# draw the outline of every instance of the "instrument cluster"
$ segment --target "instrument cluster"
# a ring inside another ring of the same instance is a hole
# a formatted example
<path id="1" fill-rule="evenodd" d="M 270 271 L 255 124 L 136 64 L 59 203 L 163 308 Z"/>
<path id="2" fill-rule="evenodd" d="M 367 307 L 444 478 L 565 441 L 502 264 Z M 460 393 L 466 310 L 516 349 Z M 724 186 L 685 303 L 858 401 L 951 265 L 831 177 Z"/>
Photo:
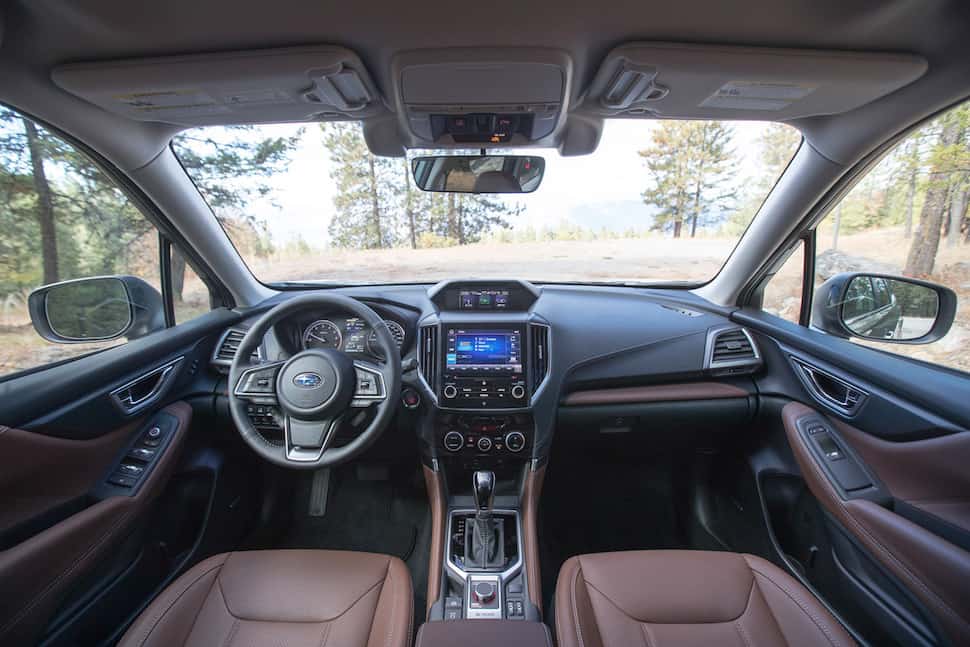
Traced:
<path id="1" fill-rule="evenodd" d="M 309 319 L 305 318 L 290 325 L 294 328 L 289 336 L 293 345 L 297 346 L 296 350 L 319 348 L 335 349 L 351 354 L 365 354 L 378 357 L 382 355 L 375 330 L 359 317 L 342 315 L 337 313 L 320 313 Z M 384 322 L 387 327 L 399 350 L 403 352 L 408 336 L 405 327 L 394 319 L 384 318 Z"/>

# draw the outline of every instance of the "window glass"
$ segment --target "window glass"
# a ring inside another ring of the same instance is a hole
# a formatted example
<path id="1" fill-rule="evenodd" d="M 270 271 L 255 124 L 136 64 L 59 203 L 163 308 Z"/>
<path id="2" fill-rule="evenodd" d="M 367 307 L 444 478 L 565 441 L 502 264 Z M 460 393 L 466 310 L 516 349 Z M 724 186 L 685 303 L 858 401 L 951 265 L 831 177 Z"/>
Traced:
<path id="1" fill-rule="evenodd" d="M 791 126 L 761 122 L 609 119 L 593 155 L 562 157 L 557 150 L 526 149 L 508 152 L 544 157 L 542 185 L 528 195 L 424 193 L 415 186 L 409 159 L 373 156 L 357 123 L 289 124 L 196 128 L 174 138 L 173 149 L 251 270 L 263 282 L 401 283 L 432 282 L 454 276 L 457 268 L 468 275 L 566 282 L 702 283 L 716 274 L 797 149 L 801 135 Z M 411 158 L 430 152 L 413 150 Z"/>
<path id="2" fill-rule="evenodd" d="M 33 329 L 27 307 L 27 295 L 37 287 L 70 279 L 117 274 L 133 275 L 160 289 L 158 231 L 99 168 L 80 152 L 45 128 L 6 108 L 0 106 L 0 378 L 11 373 L 70 358 L 125 342 L 125 338 L 95 343 L 59 344 L 45 341 Z"/>
<path id="3" fill-rule="evenodd" d="M 171 251 L 172 273 L 172 291 L 175 320 L 176 324 L 188 321 L 211 311 L 212 305 L 209 289 L 192 267 L 177 247 L 173 245 Z"/>
<path id="4" fill-rule="evenodd" d="M 804 269 L 804 242 L 800 241 L 794 251 L 765 286 L 763 298 L 763 309 L 769 313 L 794 323 L 799 323 L 802 300 Z"/>
<path id="5" fill-rule="evenodd" d="M 889 344 L 877 341 L 852 340 L 860 344 L 970 372 L 970 219 L 967 212 L 970 199 L 970 104 L 964 104 L 927 123 L 909 135 L 882 159 L 835 207 L 820 224 L 817 231 L 816 287 L 839 272 L 865 272 L 920 278 L 947 286 L 956 292 L 958 299 L 956 318 L 949 334 L 934 343 L 919 345 Z M 864 304 L 891 305 L 892 295 L 886 281 L 877 279 L 870 286 L 852 286 L 853 292 L 845 306 L 848 311 L 862 313 Z"/>

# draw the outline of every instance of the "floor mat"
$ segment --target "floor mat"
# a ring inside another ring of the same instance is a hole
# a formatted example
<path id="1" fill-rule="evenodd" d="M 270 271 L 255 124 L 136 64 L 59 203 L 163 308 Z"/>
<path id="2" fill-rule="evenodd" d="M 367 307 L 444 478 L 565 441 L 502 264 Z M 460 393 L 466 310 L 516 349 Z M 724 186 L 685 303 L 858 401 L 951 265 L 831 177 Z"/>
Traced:
<path id="1" fill-rule="evenodd" d="M 668 461 L 660 460 L 648 464 L 617 459 L 604 460 L 564 461 L 557 457 L 549 463 L 540 508 L 540 534 L 542 586 L 547 607 L 551 603 L 559 570 L 564 561 L 574 555 L 598 552 L 685 547 L 685 541 L 676 513 L 672 470 Z"/>
<path id="2" fill-rule="evenodd" d="M 410 469 L 391 470 L 384 480 L 360 480 L 353 465 L 333 470 L 326 516 L 314 517 L 307 514 L 312 483 L 312 473 L 302 478 L 295 497 L 292 522 L 281 542 L 281 547 L 341 550 L 381 553 L 396 556 L 404 560 L 411 574 L 415 595 L 415 622 L 424 622 L 430 540 L 430 510 L 423 484 Z"/>

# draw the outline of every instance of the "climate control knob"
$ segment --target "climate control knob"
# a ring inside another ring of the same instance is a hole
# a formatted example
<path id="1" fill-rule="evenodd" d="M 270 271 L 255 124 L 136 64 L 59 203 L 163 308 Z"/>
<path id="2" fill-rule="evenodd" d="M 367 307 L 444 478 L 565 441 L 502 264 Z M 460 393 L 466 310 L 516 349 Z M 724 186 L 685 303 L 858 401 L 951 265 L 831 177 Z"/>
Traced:
<path id="1" fill-rule="evenodd" d="M 526 393 L 524 386 L 520 384 L 515 384 L 511 389 L 511 393 L 512 397 L 516 399 L 523 399 Z"/>
<path id="2" fill-rule="evenodd" d="M 493 445 L 492 441 L 488 436 L 483 436 L 479 438 L 477 443 L 477 447 L 480 452 L 487 452 L 491 450 Z"/>
<path id="3" fill-rule="evenodd" d="M 444 396 L 448 399 L 452 399 L 456 397 L 458 393 L 457 388 L 452 384 L 448 384 L 444 386 L 443 392 Z"/>
<path id="4" fill-rule="evenodd" d="M 446 449 L 452 452 L 458 452 L 464 445 L 464 438 L 462 434 L 456 431 L 450 431 L 443 437 L 443 443 Z"/>
<path id="5" fill-rule="evenodd" d="M 505 444 L 508 450 L 512 452 L 519 452 L 526 446 L 526 438 L 521 432 L 517 431 L 509 432 L 505 437 Z"/>

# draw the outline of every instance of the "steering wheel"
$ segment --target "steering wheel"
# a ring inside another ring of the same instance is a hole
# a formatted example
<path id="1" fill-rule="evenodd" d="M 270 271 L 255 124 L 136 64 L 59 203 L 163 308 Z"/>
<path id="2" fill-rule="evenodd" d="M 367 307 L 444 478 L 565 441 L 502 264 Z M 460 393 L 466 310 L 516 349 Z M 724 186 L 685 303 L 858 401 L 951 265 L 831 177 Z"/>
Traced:
<path id="1" fill-rule="evenodd" d="M 230 367 L 228 395 L 231 415 L 242 438 L 261 457 L 279 466 L 298 469 L 314 469 L 336 465 L 348 461 L 368 448 L 386 428 L 392 419 L 401 383 L 400 352 L 382 318 L 365 304 L 340 294 L 320 293 L 292 298 L 273 308 L 254 323 L 240 343 Z M 332 349 L 306 349 L 283 361 L 259 364 L 251 362 L 251 357 L 272 325 L 294 313 L 321 308 L 338 309 L 360 317 L 375 331 L 378 346 L 383 355 L 383 364 L 351 358 L 347 353 Z M 283 446 L 269 442 L 255 428 L 246 413 L 249 405 L 277 405 L 283 416 Z M 374 417 L 355 439 L 341 447 L 331 447 L 338 428 L 344 420 L 366 408 L 377 408 Z"/>

